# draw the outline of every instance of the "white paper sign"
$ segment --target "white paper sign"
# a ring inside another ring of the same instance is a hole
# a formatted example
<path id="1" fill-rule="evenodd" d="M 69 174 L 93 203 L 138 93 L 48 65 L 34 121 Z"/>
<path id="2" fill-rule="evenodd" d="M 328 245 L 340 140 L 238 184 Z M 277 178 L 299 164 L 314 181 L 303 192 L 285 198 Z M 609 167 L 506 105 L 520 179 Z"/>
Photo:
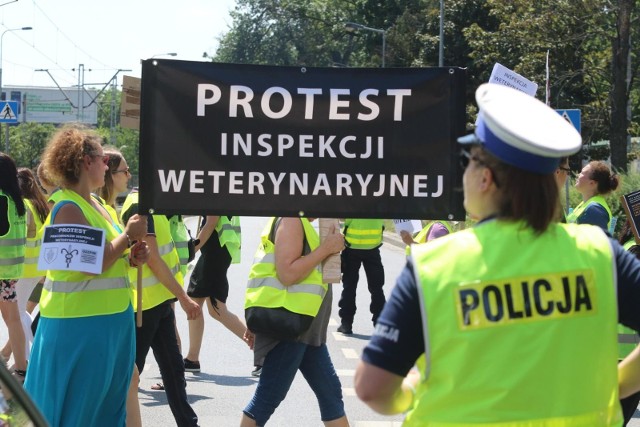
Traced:
<path id="1" fill-rule="evenodd" d="M 400 234 L 402 230 L 407 232 L 412 235 L 418 232 L 422 229 L 422 224 L 420 220 L 402 219 L 393 219 L 394 226 L 397 233 Z"/>
<path id="2" fill-rule="evenodd" d="M 489 81 L 489 83 L 499 84 L 513 88 L 523 92 L 531 96 L 535 96 L 538 85 L 517 73 L 498 63 L 496 63 L 492 71 Z"/>
<path id="3" fill-rule="evenodd" d="M 105 235 L 103 229 L 73 224 L 57 224 L 45 227 L 40 254 L 38 261 L 38 269 L 43 271 L 48 270 L 54 270 L 77 271 L 96 274 L 102 273 L 102 268 L 105 245 Z"/>

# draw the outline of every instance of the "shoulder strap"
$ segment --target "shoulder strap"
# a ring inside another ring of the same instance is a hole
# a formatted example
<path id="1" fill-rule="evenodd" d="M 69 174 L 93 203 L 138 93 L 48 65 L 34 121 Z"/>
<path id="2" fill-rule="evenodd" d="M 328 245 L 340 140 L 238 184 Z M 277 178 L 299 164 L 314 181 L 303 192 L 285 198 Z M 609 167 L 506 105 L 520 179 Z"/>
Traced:
<path id="1" fill-rule="evenodd" d="M 275 234 L 277 229 L 280 224 L 282 217 L 277 217 L 274 221 L 271 230 L 269 234 L 269 240 L 275 244 Z M 303 234 L 304 238 L 303 245 L 302 256 L 308 255 L 311 251 L 311 249 L 306 237 L 306 233 L 304 231 L 304 226 L 303 228 Z"/>
<path id="2" fill-rule="evenodd" d="M 55 204 L 51 212 L 51 217 L 50 224 L 54 224 L 55 220 L 55 216 L 56 216 L 60 208 L 67 204 L 72 204 L 76 205 L 80 210 L 81 208 L 75 202 L 68 200 L 63 200 Z"/>

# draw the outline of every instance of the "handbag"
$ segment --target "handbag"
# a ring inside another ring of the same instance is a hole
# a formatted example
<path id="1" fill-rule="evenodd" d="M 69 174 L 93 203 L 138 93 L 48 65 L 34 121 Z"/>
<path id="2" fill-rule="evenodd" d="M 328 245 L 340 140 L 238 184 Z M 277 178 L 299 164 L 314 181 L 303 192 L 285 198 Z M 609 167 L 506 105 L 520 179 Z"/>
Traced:
<path id="1" fill-rule="evenodd" d="M 201 241 L 198 239 L 193 239 L 190 232 L 188 228 L 185 227 L 189 236 L 189 240 L 187 241 L 188 255 L 188 263 L 194 260 L 195 259 L 196 251 L 195 246 Z"/>
<path id="2" fill-rule="evenodd" d="M 283 307 L 272 308 L 266 307 L 250 307 L 245 310 L 245 316 L 248 329 L 253 332 L 263 334 L 279 340 L 288 341 L 294 340 L 309 329 L 315 316 L 306 315 L 293 312 Z"/>
<path id="3" fill-rule="evenodd" d="M 188 262 L 192 262 L 195 258 L 196 252 L 195 246 L 199 243 L 199 239 L 195 239 L 191 238 L 187 241 L 188 253 Z"/>

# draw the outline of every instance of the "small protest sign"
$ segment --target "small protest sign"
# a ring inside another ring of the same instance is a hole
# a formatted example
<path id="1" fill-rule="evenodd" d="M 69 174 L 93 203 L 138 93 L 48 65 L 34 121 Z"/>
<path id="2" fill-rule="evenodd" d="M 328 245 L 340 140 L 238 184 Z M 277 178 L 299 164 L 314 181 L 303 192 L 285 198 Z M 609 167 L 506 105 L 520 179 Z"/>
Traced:
<path id="1" fill-rule="evenodd" d="M 639 232 L 640 226 L 640 190 L 635 191 L 621 196 L 620 200 L 629 221 L 635 238 L 636 244 L 640 244 L 640 236 Z"/>
<path id="2" fill-rule="evenodd" d="M 74 224 L 57 224 L 45 227 L 42 245 L 38 262 L 38 269 L 43 271 L 48 270 L 54 270 L 77 271 L 96 274 L 102 273 L 102 268 L 105 245 L 104 230 L 92 227 Z"/>
<path id="3" fill-rule="evenodd" d="M 506 67 L 496 62 L 492 71 L 489 81 L 489 83 L 492 83 L 510 87 L 525 93 L 531 96 L 535 96 L 538 85 Z"/>
<path id="4" fill-rule="evenodd" d="M 394 219 L 393 221 L 395 228 L 396 232 L 400 235 L 402 231 L 406 231 L 410 234 L 413 235 L 418 232 L 422 229 L 422 224 L 420 220 L 402 219 Z"/>

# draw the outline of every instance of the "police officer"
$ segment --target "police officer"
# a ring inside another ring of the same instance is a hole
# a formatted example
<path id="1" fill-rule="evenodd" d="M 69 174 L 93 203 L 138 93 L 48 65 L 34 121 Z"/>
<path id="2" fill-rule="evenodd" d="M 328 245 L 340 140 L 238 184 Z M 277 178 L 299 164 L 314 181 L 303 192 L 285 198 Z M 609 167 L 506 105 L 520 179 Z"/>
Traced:
<path id="1" fill-rule="evenodd" d="M 560 157 L 576 153 L 582 140 L 577 132 L 552 109 L 532 97 L 503 86 L 488 84 L 480 86 L 475 94 L 480 111 L 476 133 L 460 140 L 473 145 L 462 155 L 468 160 L 463 177 L 464 205 L 469 215 L 479 221 L 474 227 L 416 247 L 378 321 L 374 335 L 364 351 L 355 376 L 356 394 L 376 411 L 387 414 L 407 412 L 405 425 L 562 426 L 619 426 L 622 420 L 618 399 L 616 328 L 618 320 L 636 330 L 640 330 L 640 263 L 596 226 L 557 223 L 559 200 L 554 174 Z M 419 372 L 411 367 L 420 358 Z"/>

